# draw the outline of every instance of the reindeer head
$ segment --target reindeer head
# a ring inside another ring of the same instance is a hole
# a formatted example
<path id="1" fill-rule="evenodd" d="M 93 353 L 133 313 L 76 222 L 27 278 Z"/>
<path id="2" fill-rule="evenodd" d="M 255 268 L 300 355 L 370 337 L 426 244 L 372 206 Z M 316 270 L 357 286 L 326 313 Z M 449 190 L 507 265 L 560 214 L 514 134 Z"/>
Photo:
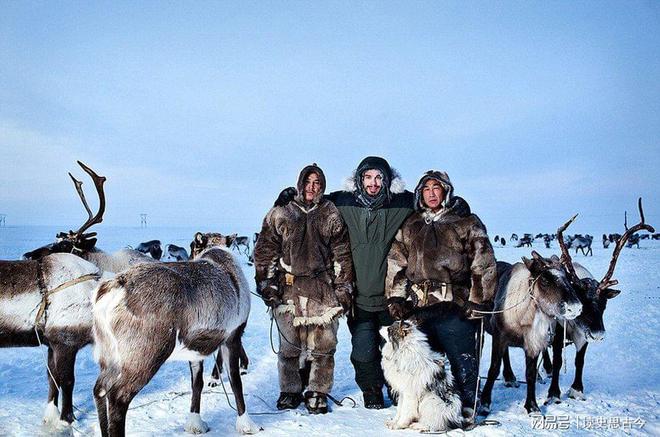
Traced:
<path id="1" fill-rule="evenodd" d="M 554 255 L 550 258 L 544 258 L 535 251 L 532 251 L 532 259 L 522 258 L 524 264 L 531 274 L 530 292 L 542 311 L 553 318 L 571 320 L 578 316 L 582 310 L 581 305 L 567 272 L 561 263 L 559 258 Z"/>
<path id="2" fill-rule="evenodd" d="M 194 259 L 198 257 L 201 252 L 208 248 L 216 246 L 224 248 L 229 248 L 232 244 L 237 235 L 237 234 L 228 235 L 223 235 L 219 233 L 205 233 L 197 232 L 195 235 L 193 240 L 190 245 L 191 252 L 190 259 Z"/>
<path id="3" fill-rule="evenodd" d="M 617 239 L 608 270 L 604 277 L 599 281 L 589 277 L 580 278 L 576 271 L 568 251 L 565 246 L 561 244 L 562 239 L 560 237 L 560 246 L 562 250 L 562 263 L 566 268 L 572 283 L 583 306 L 582 314 L 574 321 L 586 334 L 588 340 L 603 340 L 605 333 L 605 329 L 603 321 L 603 316 L 608 300 L 617 296 L 621 291 L 610 287 L 618 284 L 617 280 L 611 280 L 620 253 L 626 242 L 637 232 L 643 229 L 653 233 L 655 228 L 645 223 L 641 197 L 637 201 L 641 222 L 629 229 L 627 228 L 627 217 L 624 225 L 626 229 L 625 233 Z M 557 231 L 559 236 L 577 216 L 576 215 Z"/>
<path id="4" fill-rule="evenodd" d="M 31 251 L 24 254 L 22 258 L 35 260 L 54 253 L 59 253 L 66 252 L 81 255 L 94 249 L 97 239 L 95 238 L 96 232 L 85 233 L 92 225 L 102 222 L 105 209 L 105 197 L 103 189 L 103 185 L 106 180 L 104 176 L 97 175 L 91 168 L 87 167 L 84 163 L 77 161 L 84 171 L 89 174 L 93 181 L 99 198 L 99 208 L 95 216 L 93 216 L 85 198 L 82 188 L 82 182 L 74 178 L 70 172 L 69 175 L 73 181 L 77 192 L 89 216 L 87 221 L 76 231 L 61 232 L 56 235 L 56 242 L 50 244 Z"/>

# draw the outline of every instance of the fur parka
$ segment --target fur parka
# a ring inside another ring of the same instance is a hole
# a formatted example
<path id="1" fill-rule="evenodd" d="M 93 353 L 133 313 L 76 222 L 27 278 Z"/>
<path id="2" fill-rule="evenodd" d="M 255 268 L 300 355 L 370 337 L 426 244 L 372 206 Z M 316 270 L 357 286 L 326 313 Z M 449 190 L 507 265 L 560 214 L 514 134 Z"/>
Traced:
<path id="1" fill-rule="evenodd" d="M 426 173 L 420 180 L 415 191 L 416 211 L 404 223 L 396 235 L 388 256 L 388 268 L 386 282 L 386 296 L 409 298 L 414 293 L 410 288 L 415 284 L 420 284 L 426 281 L 451 284 L 453 295 L 458 298 L 453 302 L 465 302 L 469 301 L 479 304 L 486 303 L 493 300 L 497 285 L 496 263 L 493 250 L 484 225 L 476 215 L 471 213 L 468 205 L 462 198 L 453 196 L 453 187 L 446 173 L 433 171 Z M 425 207 L 422 198 L 421 188 L 428 179 L 436 179 L 444 186 L 446 196 L 439 211 L 435 213 Z"/>
<path id="2" fill-rule="evenodd" d="M 298 194 L 294 200 L 283 206 L 273 207 L 265 217 L 254 251 L 256 278 L 259 291 L 269 286 L 277 288 L 283 304 L 275 308 L 279 313 L 288 312 L 294 315 L 293 325 L 328 325 L 343 312 L 340 302 L 340 294 L 352 294 L 353 268 L 348 231 L 338 210 L 333 203 L 324 198 L 322 194 L 325 189 L 325 178 L 320 167 L 313 165 L 304 168 L 298 180 Z M 304 202 L 304 181 L 311 172 L 317 173 L 321 182 L 321 191 L 310 204 Z"/>

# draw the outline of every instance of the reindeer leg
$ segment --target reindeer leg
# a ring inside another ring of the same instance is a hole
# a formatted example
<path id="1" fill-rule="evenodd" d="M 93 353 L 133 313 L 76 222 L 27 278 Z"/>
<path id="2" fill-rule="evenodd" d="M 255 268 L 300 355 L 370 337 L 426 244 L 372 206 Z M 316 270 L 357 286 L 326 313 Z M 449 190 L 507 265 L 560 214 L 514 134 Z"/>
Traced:
<path id="1" fill-rule="evenodd" d="M 490 413 L 492 389 L 495 381 L 500 372 L 500 369 L 503 355 L 507 345 L 502 342 L 497 333 L 492 336 L 492 343 L 491 362 L 488 374 L 487 380 L 484 386 L 481 397 L 480 415 L 486 416 Z"/>
<path id="2" fill-rule="evenodd" d="M 547 400 L 545 402 L 546 405 L 553 403 L 561 403 L 561 393 L 559 383 L 559 376 L 562 363 L 563 339 L 563 328 L 559 323 L 556 328 L 555 337 L 554 335 L 552 350 L 553 348 L 553 357 L 552 380 L 551 384 L 549 388 Z M 544 357 L 547 351 L 548 350 L 544 351 Z"/>
<path id="3" fill-rule="evenodd" d="M 249 359 L 247 355 L 243 346 L 241 346 L 240 365 L 241 373 L 242 375 L 247 374 L 248 371 Z"/>
<path id="4" fill-rule="evenodd" d="M 505 387 L 514 387 L 516 388 L 520 386 L 514 373 L 512 369 L 510 359 L 509 348 L 507 347 L 504 352 L 503 357 L 504 368 L 503 369 L 503 377 L 505 381 Z"/>
<path id="5" fill-rule="evenodd" d="M 59 400 L 59 393 L 58 386 L 49 373 L 48 369 L 46 369 L 48 383 L 49 385 L 48 402 L 43 419 L 44 423 L 55 423 L 60 420 L 60 412 L 58 408 Z M 54 345 L 48 346 L 48 359 L 47 361 L 48 367 L 54 374 L 56 366 L 53 349 Z"/>
<path id="6" fill-rule="evenodd" d="M 203 361 L 198 361 L 194 362 L 189 362 L 191 377 L 192 395 L 191 399 L 190 414 L 187 422 L 184 427 L 184 430 L 189 433 L 196 434 L 205 433 L 209 431 L 209 427 L 201 418 L 200 413 L 201 395 L 204 383 L 203 382 Z"/>
<path id="7" fill-rule="evenodd" d="M 105 395 L 105 386 L 104 382 L 106 378 L 104 376 L 104 370 L 102 369 L 100 374 L 97 380 L 93 391 L 95 402 L 97 409 L 97 413 L 99 421 L 99 425 L 102 437 L 108 437 L 108 422 L 107 413 L 108 409 L 107 402 Z"/>
<path id="8" fill-rule="evenodd" d="M 525 404 L 525 408 L 529 414 L 540 413 L 540 409 L 537 404 L 535 394 L 535 388 L 537 373 L 537 368 L 538 354 L 534 356 L 530 356 L 526 350 L 526 372 L 527 392 L 527 396 Z"/>
<path id="9" fill-rule="evenodd" d="M 223 371 L 223 363 L 222 348 L 218 348 L 216 355 L 216 360 L 212 370 L 211 376 L 212 380 L 207 384 L 211 387 L 215 387 L 219 385 L 218 381 L 219 381 L 222 376 L 221 375 Z"/>
<path id="10" fill-rule="evenodd" d="M 575 378 L 570 390 L 569 389 L 568 397 L 576 399 L 585 400 L 583 383 L 582 379 L 583 375 L 584 361 L 588 344 L 589 343 L 585 343 L 581 349 L 577 351 L 575 361 L 576 370 L 575 373 Z"/>
<path id="11" fill-rule="evenodd" d="M 69 423 L 72 423 L 74 419 L 73 408 L 73 391 L 75 380 L 74 370 L 77 351 L 75 348 L 59 348 L 55 349 L 55 368 L 54 373 L 58 379 L 62 393 L 62 397 L 61 414 L 60 419 Z"/>
<path id="12" fill-rule="evenodd" d="M 245 327 L 245 322 L 230 335 L 225 344 L 228 352 L 229 376 L 231 387 L 235 397 L 237 414 L 236 429 L 241 434 L 253 434 L 261 430 L 251 419 L 247 413 L 245 403 L 241 378 L 240 374 L 239 363 L 242 346 L 241 338 Z"/>

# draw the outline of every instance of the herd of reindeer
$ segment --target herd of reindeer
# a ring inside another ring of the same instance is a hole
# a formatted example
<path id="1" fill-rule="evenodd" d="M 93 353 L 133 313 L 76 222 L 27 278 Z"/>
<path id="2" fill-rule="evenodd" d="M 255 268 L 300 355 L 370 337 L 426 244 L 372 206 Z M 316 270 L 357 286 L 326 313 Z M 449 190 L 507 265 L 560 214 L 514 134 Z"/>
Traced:
<path id="1" fill-rule="evenodd" d="M 241 341 L 250 310 L 250 288 L 239 264 L 231 253 L 232 248 L 251 258 L 249 237 L 196 232 L 190 245 L 190 255 L 184 248 L 171 244 L 166 246 L 166 253 L 178 261 L 160 262 L 163 252 L 159 241 L 154 240 L 110 254 L 96 247 L 96 233 L 87 230 L 102 221 L 105 208 L 104 177 L 78 162 L 94 183 L 99 199 L 99 210 L 93 215 L 82 190 L 82 182 L 70 175 L 89 217 L 78 230 L 58 233 L 54 242 L 24 254 L 23 260 L 0 262 L 0 347 L 47 346 L 48 403 L 44 421 L 70 424 L 74 421 L 73 407 L 74 363 L 79 350 L 93 342 L 95 359 L 99 362 L 100 372 L 93 390 L 102 436 L 123 436 L 130 403 L 168 358 L 189 361 L 192 385 L 190 413 L 184 428 L 189 433 L 202 433 L 210 430 L 199 414 L 203 382 L 203 359 L 218 351 L 212 377 L 219 380 L 225 361 L 238 415 L 235 426 L 240 434 L 251 434 L 261 430 L 247 415 L 240 376 L 247 369 L 248 359 Z M 504 385 L 519 386 L 511 367 L 508 346 L 521 347 L 525 351 L 527 396 L 524 406 L 529 414 L 539 413 L 535 392 L 538 357 L 543 355 L 543 369 L 552 376 L 546 403 L 560 403 L 559 373 L 565 338 L 576 346 L 575 378 L 567 395 L 572 398 L 585 399 L 582 377 L 587 346 L 590 342 L 602 340 L 605 334 L 603 315 L 608 300 L 619 294 L 613 274 L 620 252 L 640 231 L 655 232 L 653 227 L 645 223 L 641 200 L 637 202 L 641 222 L 608 239 L 614 246 L 608 269 L 600 281 L 582 266 L 572 261 L 568 248 L 577 247 L 590 236 L 564 237 L 563 233 L 576 217 L 566 222 L 552 235 L 536 235 L 546 241 L 557 240 L 562 254 L 544 258 L 535 251 L 515 264 L 497 262 L 498 285 L 493 312 L 484 319 L 485 329 L 492 337 L 491 363 L 481 398 L 481 416 L 491 411 L 492 389 L 504 361 Z M 532 235 L 526 234 L 517 241 L 531 246 Z M 506 244 L 498 235 L 494 241 Z M 551 345 L 552 360 L 547 350 Z"/>
<path id="2" fill-rule="evenodd" d="M 574 248 L 576 255 L 579 249 L 584 256 L 593 255 L 592 246 L 594 237 L 590 235 L 575 234 L 563 236 L 564 243 L 568 249 Z M 514 232 L 509 239 L 510 242 L 515 241 L 515 248 L 526 247 L 532 247 L 532 243 L 536 240 L 542 240 L 546 248 L 550 248 L 552 241 L 557 240 L 557 234 L 540 233 L 535 236 L 530 233 L 525 233 L 521 238 Z M 660 233 L 638 233 L 636 232 L 628 236 L 624 247 L 631 248 L 635 245 L 638 249 L 641 240 L 660 240 Z M 615 244 L 622 238 L 622 234 L 616 233 L 602 234 L 602 244 L 605 249 L 609 248 L 610 244 Z M 507 240 L 497 234 L 494 238 L 494 242 L 502 247 L 506 246 Z M 627 212 L 624 219 L 624 226 L 627 231 Z"/>

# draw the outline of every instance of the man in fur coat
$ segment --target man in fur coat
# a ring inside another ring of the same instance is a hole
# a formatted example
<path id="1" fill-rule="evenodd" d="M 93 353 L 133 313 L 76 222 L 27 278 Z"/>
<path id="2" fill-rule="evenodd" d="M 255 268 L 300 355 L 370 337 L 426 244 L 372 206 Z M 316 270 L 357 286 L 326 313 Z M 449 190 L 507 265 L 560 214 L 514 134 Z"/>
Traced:
<path id="1" fill-rule="evenodd" d="M 454 188 L 447 174 L 440 171 L 427 171 L 420 180 L 415 189 L 415 213 L 408 218 L 397 233 L 388 256 L 386 291 L 389 311 L 394 318 L 414 317 L 418 320 L 420 330 L 427 334 L 431 347 L 447 354 L 456 385 L 460 393 L 463 406 L 463 415 L 467 424 L 472 420 L 478 377 L 476 333 L 478 329 L 477 314 L 471 311 L 475 309 L 488 309 L 494 298 L 497 282 L 495 257 L 485 227 L 477 216 L 471 213 L 468 204 L 461 198 L 453 195 Z"/>
<path id="2" fill-rule="evenodd" d="M 308 388 L 304 395 L 306 408 L 311 414 L 327 413 L 327 395 L 333 386 L 334 356 L 337 340 L 338 317 L 349 311 L 352 300 L 353 269 L 348 232 L 340 214 L 334 204 L 323 197 L 326 184 L 324 172 L 314 163 L 304 168 L 299 175 L 296 195 L 293 201 L 283 206 L 274 206 L 266 215 L 254 252 L 257 288 L 267 305 L 271 307 L 280 335 L 280 351 L 278 355 L 279 382 L 281 394 L 276 405 L 280 409 L 296 408 L 303 399 L 302 390 Z M 302 375 L 309 371 L 307 384 Z"/>

